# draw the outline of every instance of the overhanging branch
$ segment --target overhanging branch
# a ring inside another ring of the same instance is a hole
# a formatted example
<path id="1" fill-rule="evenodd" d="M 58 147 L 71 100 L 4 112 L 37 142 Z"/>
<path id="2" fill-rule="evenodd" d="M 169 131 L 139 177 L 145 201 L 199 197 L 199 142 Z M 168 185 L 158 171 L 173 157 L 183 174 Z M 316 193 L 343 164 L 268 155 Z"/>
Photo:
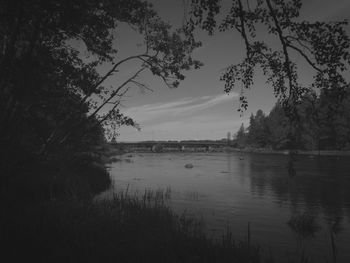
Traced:
<path id="1" fill-rule="evenodd" d="M 297 51 L 300 55 L 304 57 L 305 59 L 316 71 L 321 72 L 322 72 L 322 70 L 316 66 L 317 65 L 313 62 L 311 60 L 301 49 L 289 43 L 288 42 L 287 47 L 289 47 Z"/>
<path id="2" fill-rule="evenodd" d="M 143 68 L 139 69 L 136 73 L 124 82 L 110 95 L 110 97 L 101 104 L 88 118 L 92 118 L 94 116 L 109 102 L 117 95 L 120 90 L 132 80 L 138 76 L 142 71 L 146 69 L 144 66 Z"/>

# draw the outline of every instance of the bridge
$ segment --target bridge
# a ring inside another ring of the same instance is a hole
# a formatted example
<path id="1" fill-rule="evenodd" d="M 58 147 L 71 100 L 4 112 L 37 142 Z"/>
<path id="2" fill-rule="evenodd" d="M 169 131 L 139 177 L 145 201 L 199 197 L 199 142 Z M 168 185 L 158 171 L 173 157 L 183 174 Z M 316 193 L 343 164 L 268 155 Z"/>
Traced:
<path id="1" fill-rule="evenodd" d="M 198 152 L 221 151 L 226 147 L 230 146 L 227 141 L 210 141 L 206 142 L 198 141 L 182 141 L 178 142 L 174 141 L 166 141 L 162 142 L 156 141 L 147 141 L 145 142 L 126 142 L 110 143 L 114 146 L 128 151 L 144 151 L 157 152 L 161 152 L 166 151 L 164 152 L 174 151 L 179 152 L 183 151 Z"/>

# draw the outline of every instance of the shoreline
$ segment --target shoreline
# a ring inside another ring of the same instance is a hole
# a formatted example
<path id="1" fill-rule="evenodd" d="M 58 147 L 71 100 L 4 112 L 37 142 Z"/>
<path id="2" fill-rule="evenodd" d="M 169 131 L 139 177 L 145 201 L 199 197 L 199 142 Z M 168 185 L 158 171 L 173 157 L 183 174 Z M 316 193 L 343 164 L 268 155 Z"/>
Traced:
<path id="1" fill-rule="evenodd" d="M 103 153 L 104 157 L 104 162 L 106 163 L 110 162 L 110 158 L 114 158 L 117 156 L 121 156 L 126 154 L 135 153 L 169 153 L 174 152 L 178 153 L 182 152 L 187 153 L 204 153 L 208 152 L 212 153 L 219 152 L 230 152 L 247 153 L 270 154 L 289 155 L 291 150 L 275 150 L 263 148 L 246 148 L 242 149 L 231 147 L 224 147 L 220 150 L 216 149 L 211 151 L 190 151 L 192 150 L 184 151 L 169 151 L 165 150 L 157 152 L 155 151 L 146 151 L 142 150 L 138 151 L 130 151 L 112 147 L 108 146 Z M 321 151 L 315 150 L 308 151 L 302 150 L 295 150 L 295 155 L 318 156 L 350 156 L 350 150 L 319 150 Z"/>
<path id="2" fill-rule="evenodd" d="M 334 150 L 319 150 L 321 151 L 315 150 L 310 151 L 300 150 L 296 150 L 294 155 L 298 155 L 319 156 L 350 156 L 350 151 Z M 260 148 L 252 149 L 240 149 L 234 148 L 229 150 L 230 151 L 246 153 L 251 153 L 270 154 L 290 155 L 290 150 L 273 150 Z"/>

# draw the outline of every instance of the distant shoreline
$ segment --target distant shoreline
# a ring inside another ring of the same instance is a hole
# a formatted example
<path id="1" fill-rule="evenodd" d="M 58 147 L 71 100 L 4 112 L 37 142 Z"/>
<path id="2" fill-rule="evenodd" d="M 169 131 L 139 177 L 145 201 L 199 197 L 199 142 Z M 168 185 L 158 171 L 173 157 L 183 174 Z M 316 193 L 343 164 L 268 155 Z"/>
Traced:
<path id="1" fill-rule="evenodd" d="M 296 155 L 300 155 L 319 156 L 350 156 L 350 152 L 349 150 L 345 151 L 339 150 L 319 150 L 321 151 L 316 150 L 308 151 L 300 150 L 296 150 Z M 275 150 L 260 148 L 255 148 L 242 149 L 232 148 L 228 150 L 231 151 L 248 153 L 252 153 L 271 154 L 277 154 L 288 155 L 290 151 L 291 150 Z"/>
<path id="2" fill-rule="evenodd" d="M 217 152 L 228 152 L 249 153 L 270 154 L 289 155 L 290 150 L 275 150 L 264 148 L 245 148 L 241 149 L 230 146 L 227 146 L 220 149 L 215 149 L 208 152 L 214 153 Z M 319 150 L 321 151 L 315 150 L 310 151 L 300 150 L 296 150 L 296 155 L 317 156 L 350 156 L 350 150 Z M 155 151 L 140 150 L 138 151 L 130 151 L 116 147 L 111 147 L 110 145 L 105 149 L 104 153 L 108 159 L 117 155 L 122 155 L 130 153 L 140 153 L 151 152 L 156 153 Z M 200 153 L 207 152 L 202 150 L 196 151 L 187 150 L 185 151 L 173 151 L 163 150 L 158 152 L 158 153 L 173 152 Z"/>

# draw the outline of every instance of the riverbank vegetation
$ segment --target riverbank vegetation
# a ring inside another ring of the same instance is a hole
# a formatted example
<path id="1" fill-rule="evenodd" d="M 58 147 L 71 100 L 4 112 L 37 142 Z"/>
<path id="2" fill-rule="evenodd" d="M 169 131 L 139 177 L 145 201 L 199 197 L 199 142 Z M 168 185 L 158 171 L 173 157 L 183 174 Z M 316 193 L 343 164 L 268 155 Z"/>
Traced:
<path id="1" fill-rule="evenodd" d="M 343 100 L 337 106 L 327 92 L 323 92 L 318 96 L 314 93 L 309 93 L 302 97 L 301 101 L 296 107 L 299 125 L 297 129 L 289 119 L 281 105 L 278 102 L 268 115 L 259 109 L 255 115 L 251 114 L 249 126 L 245 128 L 242 124 L 236 135 L 236 146 L 242 148 L 266 148 L 275 150 L 296 149 L 309 151 L 330 150 L 350 150 L 350 88 L 346 88 Z"/>
<path id="2" fill-rule="evenodd" d="M 28 205 L 20 210 L 18 206 L 13 206 L 7 210 L 12 213 L 2 216 L 2 232 L 1 237 L 3 252 L 3 256 L 14 262 L 32 259 L 38 262 L 196 262 L 262 262 L 259 249 L 247 241 L 241 242 L 235 240 L 230 232 L 223 235 L 222 240 L 211 240 L 203 234 L 199 221 L 183 216 L 175 215 L 164 203 L 167 194 L 162 191 L 146 192 L 142 197 L 131 196 L 124 193 L 117 193 L 111 200 L 95 201 L 80 201 L 74 198 L 47 201 Z"/>

